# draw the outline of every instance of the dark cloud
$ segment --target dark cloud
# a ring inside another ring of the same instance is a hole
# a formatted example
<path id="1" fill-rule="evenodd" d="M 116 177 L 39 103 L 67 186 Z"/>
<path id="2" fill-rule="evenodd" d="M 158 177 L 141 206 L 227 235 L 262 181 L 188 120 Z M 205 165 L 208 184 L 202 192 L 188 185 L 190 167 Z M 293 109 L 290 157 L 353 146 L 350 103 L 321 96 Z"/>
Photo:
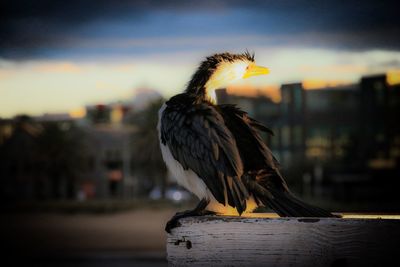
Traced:
<path id="1" fill-rule="evenodd" d="M 378 48 L 400 50 L 400 24 L 399 5 L 394 1 L 263 1 L 210 1 L 163 1 L 159 0 L 145 1 L 108 1 L 104 0 L 68 1 L 32 1 L 15 0 L 11 1 L 2 1 L 0 5 L 0 57 L 9 58 L 23 58 L 35 56 L 45 56 L 49 53 L 64 49 L 66 45 L 71 47 L 80 45 L 71 41 L 95 37 L 103 40 L 109 37 L 122 37 L 163 36 L 213 35 L 233 34 L 236 29 L 239 34 L 249 33 L 272 36 L 277 35 L 318 33 L 323 36 L 348 36 L 337 40 L 331 40 L 331 45 L 337 48 L 363 49 Z M 173 14 L 172 19 L 165 21 L 157 21 L 157 12 Z M 104 25 L 115 22 L 119 25 L 126 23 L 127 27 L 106 30 Z M 204 14 L 204 20 L 198 19 L 188 23 L 187 14 Z M 208 21 L 210 17 L 214 18 L 213 22 Z M 185 15 L 186 20 L 179 21 Z M 313 41 L 318 41 L 318 34 Z"/>
<path id="2" fill-rule="evenodd" d="M 64 41 L 67 37 L 72 35 L 79 27 L 102 17 L 106 19 L 126 12 L 133 13 L 137 13 L 132 7 L 130 2 L 124 1 L 106 1 L 102 0 L 96 1 L 51 1 L 53 0 L 25 1 L 6 1 L 1 3 L 0 10 L 1 23 L 0 26 L 0 44 L 1 54 L 7 54 L 16 55 L 21 52 L 23 57 L 24 52 L 28 54 L 41 49 L 42 44 L 49 45 Z"/>

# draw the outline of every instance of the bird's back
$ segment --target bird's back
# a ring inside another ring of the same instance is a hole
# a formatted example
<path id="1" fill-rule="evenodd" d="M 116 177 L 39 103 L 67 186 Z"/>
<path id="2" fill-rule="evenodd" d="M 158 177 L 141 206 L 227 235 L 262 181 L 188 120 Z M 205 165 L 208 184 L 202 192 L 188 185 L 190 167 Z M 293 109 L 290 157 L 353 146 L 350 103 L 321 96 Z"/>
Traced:
<path id="1" fill-rule="evenodd" d="M 269 173 L 276 184 L 278 186 L 283 190 L 288 190 L 287 186 L 280 173 L 279 168 L 279 163 L 273 155 L 271 151 L 264 142 L 259 132 L 265 132 L 268 134 L 273 134 L 271 130 L 256 120 L 252 118 L 245 112 L 233 105 L 218 105 L 220 114 L 224 117 L 225 124 L 235 137 L 237 146 L 244 166 L 244 173 L 251 172 L 257 172 L 264 171 Z"/>

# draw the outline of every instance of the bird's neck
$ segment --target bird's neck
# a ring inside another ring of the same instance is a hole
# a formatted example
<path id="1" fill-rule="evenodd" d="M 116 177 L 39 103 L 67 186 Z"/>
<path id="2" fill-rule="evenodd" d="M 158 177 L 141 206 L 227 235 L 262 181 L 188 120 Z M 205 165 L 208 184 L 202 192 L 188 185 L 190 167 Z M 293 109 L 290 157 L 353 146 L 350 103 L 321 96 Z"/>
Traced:
<path id="1" fill-rule="evenodd" d="M 189 94 L 193 96 L 200 101 L 206 101 L 215 104 L 217 103 L 217 97 L 216 99 L 215 89 L 212 83 L 210 83 L 211 78 L 213 73 L 213 69 L 199 69 L 192 77 L 186 88 L 185 93 Z"/>

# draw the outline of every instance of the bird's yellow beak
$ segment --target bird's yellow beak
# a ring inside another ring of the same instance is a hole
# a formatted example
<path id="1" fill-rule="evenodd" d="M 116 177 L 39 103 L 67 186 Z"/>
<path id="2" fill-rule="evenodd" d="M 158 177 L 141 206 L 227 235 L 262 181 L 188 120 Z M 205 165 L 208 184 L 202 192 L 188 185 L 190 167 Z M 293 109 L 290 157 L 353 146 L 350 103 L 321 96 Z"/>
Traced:
<path id="1" fill-rule="evenodd" d="M 250 64 L 246 70 L 246 71 L 243 76 L 243 80 L 244 79 L 254 76 L 268 74 L 270 72 L 268 68 L 260 66 L 258 66 L 254 64 Z"/>

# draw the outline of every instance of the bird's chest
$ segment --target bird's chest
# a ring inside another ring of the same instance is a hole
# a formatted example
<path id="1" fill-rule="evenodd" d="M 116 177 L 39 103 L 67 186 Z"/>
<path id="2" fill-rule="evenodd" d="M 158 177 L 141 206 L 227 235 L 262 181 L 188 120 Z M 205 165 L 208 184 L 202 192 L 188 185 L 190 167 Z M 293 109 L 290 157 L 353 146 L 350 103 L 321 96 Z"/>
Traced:
<path id="1" fill-rule="evenodd" d="M 166 107 L 165 103 L 161 108 L 159 112 L 159 118 L 157 128 L 159 137 L 160 147 L 163 159 L 168 169 L 172 175 L 174 179 L 176 179 L 177 183 L 182 186 L 186 189 L 194 194 L 200 199 L 205 198 L 209 198 L 211 193 L 210 193 L 202 179 L 198 177 L 198 175 L 189 169 L 185 170 L 181 164 L 174 158 L 168 146 L 163 144 L 161 140 L 161 136 L 160 131 L 162 114 Z"/>
<path id="2" fill-rule="evenodd" d="M 198 177 L 196 173 L 189 169 L 185 170 L 179 162 L 174 159 L 168 147 L 169 146 L 164 145 L 160 143 L 161 150 L 163 158 L 170 172 L 177 183 L 185 188 L 189 191 L 196 195 L 200 199 L 205 198 L 209 198 L 209 192 L 205 184 L 202 179 Z"/>

